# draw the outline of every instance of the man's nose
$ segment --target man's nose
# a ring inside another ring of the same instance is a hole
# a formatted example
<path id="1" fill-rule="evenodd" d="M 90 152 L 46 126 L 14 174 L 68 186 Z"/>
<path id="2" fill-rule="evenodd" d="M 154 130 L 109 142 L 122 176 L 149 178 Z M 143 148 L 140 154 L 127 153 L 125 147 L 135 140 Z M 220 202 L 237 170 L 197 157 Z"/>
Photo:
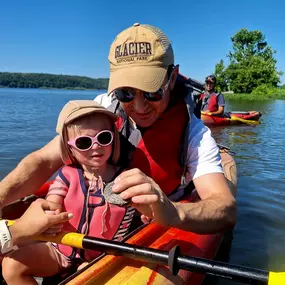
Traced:
<path id="1" fill-rule="evenodd" d="M 133 100 L 133 107 L 137 113 L 143 113 L 148 107 L 148 102 L 145 98 L 142 91 L 137 90 L 135 96 Z"/>

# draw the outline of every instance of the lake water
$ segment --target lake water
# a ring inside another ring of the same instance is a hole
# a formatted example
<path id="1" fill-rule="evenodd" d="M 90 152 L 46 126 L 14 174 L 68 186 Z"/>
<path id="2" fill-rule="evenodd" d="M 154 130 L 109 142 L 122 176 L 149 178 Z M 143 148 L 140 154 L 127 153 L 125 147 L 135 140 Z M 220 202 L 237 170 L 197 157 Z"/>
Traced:
<path id="1" fill-rule="evenodd" d="M 238 208 L 238 221 L 235 228 L 230 258 L 229 262 L 274 271 L 285 271 L 285 246 L 284 242 L 285 230 L 285 147 L 285 122 L 284 118 L 285 110 L 285 101 L 268 101 L 255 102 L 237 101 L 227 101 L 227 110 L 245 111 L 250 110 L 257 110 L 262 112 L 261 125 L 253 126 L 235 126 L 221 127 L 213 129 L 213 134 L 217 141 L 230 147 L 236 154 L 236 161 L 238 168 L 238 192 L 237 196 Z M 105 91 L 87 91 L 15 89 L 0 89 L 1 110 L 0 117 L 0 180 L 16 166 L 19 161 L 29 153 L 43 146 L 56 135 L 55 128 L 58 114 L 65 103 L 73 99 L 94 99 L 96 95 Z M 228 280 L 219 284 L 230 284 Z"/>
<path id="2" fill-rule="evenodd" d="M 237 196 L 238 212 L 238 220 L 234 232 L 234 238 L 229 262 L 273 271 L 285 271 L 285 246 L 284 242 L 285 230 L 285 125 L 284 115 L 285 109 L 285 101 L 277 100 L 268 100 L 252 102 L 248 101 L 230 101 L 227 105 L 227 110 L 257 110 L 262 112 L 261 124 L 254 127 L 250 126 L 235 126 L 213 129 L 213 134 L 217 141 L 230 146 L 232 150 L 236 152 L 235 160 L 238 168 L 238 192 Z M 230 284 L 229 280 L 218 283 L 221 284 Z"/>
<path id="3" fill-rule="evenodd" d="M 53 90 L 29 89 L 0 89 L 0 100 L 1 104 L 0 125 L 0 180 L 15 167 L 19 161 L 29 153 L 40 148 L 52 139 L 56 134 L 55 129 L 58 115 L 62 108 L 69 100 L 82 99 L 89 99 L 93 100 L 97 95 L 105 91 L 91 90 L 93 91 Z"/>

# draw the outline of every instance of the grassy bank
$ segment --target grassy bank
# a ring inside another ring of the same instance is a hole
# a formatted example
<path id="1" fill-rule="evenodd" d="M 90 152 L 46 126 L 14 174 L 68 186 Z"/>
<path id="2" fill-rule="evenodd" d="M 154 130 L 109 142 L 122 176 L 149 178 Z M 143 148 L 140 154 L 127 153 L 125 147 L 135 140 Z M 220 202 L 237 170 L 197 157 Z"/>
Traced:
<path id="1" fill-rule="evenodd" d="M 285 100 L 285 89 L 283 94 L 283 92 L 275 95 L 276 94 L 268 94 L 258 95 L 241 93 L 225 94 L 224 95 L 226 99 L 233 100 L 261 100 L 276 99 Z"/>

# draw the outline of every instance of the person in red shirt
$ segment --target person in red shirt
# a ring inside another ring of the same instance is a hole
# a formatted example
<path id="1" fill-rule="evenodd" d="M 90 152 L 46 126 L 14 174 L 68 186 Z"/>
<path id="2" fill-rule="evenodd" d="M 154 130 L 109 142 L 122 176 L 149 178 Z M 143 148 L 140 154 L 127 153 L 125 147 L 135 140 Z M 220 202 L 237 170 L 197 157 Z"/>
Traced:
<path id="1" fill-rule="evenodd" d="M 202 100 L 201 109 L 202 114 L 204 114 L 220 116 L 224 114 L 225 102 L 225 100 L 223 94 L 219 93 L 215 90 L 216 82 L 216 78 L 214 75 L 210 75 L 206 77 L 205 82 L 205 93 L 202 94 L 200 98 Z"/>

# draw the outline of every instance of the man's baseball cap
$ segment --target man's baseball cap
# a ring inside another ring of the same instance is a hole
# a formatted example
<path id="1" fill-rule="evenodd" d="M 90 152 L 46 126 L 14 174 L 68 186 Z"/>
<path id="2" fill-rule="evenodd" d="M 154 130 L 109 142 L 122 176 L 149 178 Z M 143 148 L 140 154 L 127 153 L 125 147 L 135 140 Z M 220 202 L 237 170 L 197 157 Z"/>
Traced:
<path id="1" fill-rule="evenodd" d="M 216 77 L 214 75 L 210 75 L 206 77 L 205 82 L 210 81 L 208 82 L 216 83 Z"/>
<path id="2" fill-rule="evenodd" d="M 111 93 L 114 89 L 122 87 L 130 87 L 139 89 L 148 92 L 155 92 L 161 88 L 169 66 L 174 64 L 174 55 L 171 43 L 165 34 L 159 28 L 149 25 L 136 23 L 119 34 L 118 34 L 111 46 L 109 56 L 108 58 L 110 63 L 110 78 L 108 92 Z"/>

